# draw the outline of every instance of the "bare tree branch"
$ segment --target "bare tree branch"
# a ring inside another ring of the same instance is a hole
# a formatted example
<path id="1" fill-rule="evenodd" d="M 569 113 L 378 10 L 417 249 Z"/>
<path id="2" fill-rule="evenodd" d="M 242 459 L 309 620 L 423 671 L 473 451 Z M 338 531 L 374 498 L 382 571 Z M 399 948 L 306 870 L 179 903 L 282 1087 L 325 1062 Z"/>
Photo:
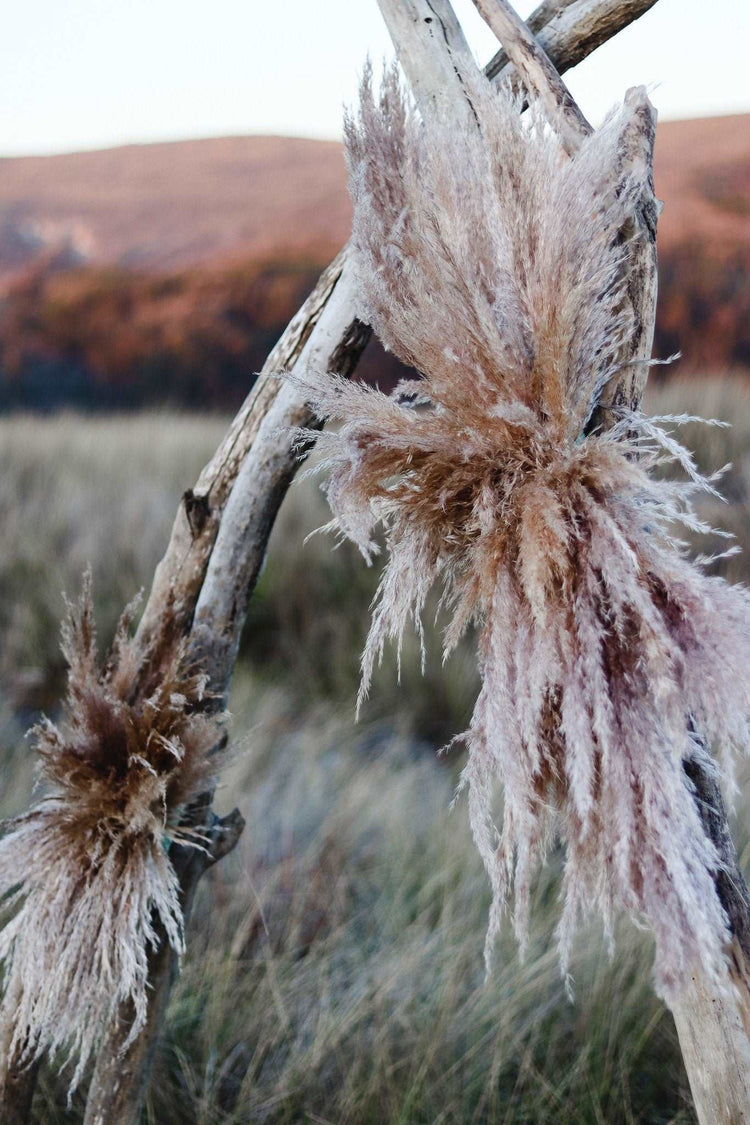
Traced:
<path id="1" fill-rule="evenodd" d="M 475 6 L 487 24 L 502 42 L 528 92 L 538 100 L 569 155 L 578 149 L 581 139 L 591 133 L 592 129 L 544 50 L 537 42 L 527 26 L 505 0 L 474 0 Z"/>
<path id="2" fill-rule="evenodd" d="M 631 221 L 621 233 L 621 239 L 630 247 L 627 271 L 627 301 L 631 309 L 632 321 L 628 344 L 621 357 L 621 367 L 601 390 L 598 402 L 587 427 L 589 432 L 599 428 L 608 428 L 614 420 L 613 407 L 637 410 L 640 406 L 648 375 L 654 335 L 658 284 L 656 231 L 659 206 L 654 194 L 653 175 L 653 158 L 656 129 L 656 115 L 643 87 L 634 87 L 626 93 L 625 102 L 631 111 L 629 126 L 621 136 L 623 172 L 631 171 L 633 181 L 642 185 L 642 194 L 636 202 Z"/>
<path id="3" fill-rule="evenodd" d="M 149 977 L 151 989 L 147 1023 L 137 1038 L 127 1049 L 123 1050 L 135 1015 L 128 1005 L 124 1005 L 99 1051 L 87 1098 L 83 1125 L 137 1125 L 159 1035 L 161 1031 L 172 986 L 178 971 L 178 958 L 163 934 L 161 942 L 149 957 Z M 210 841 L 205 850 L 177 845 L 170 852 L 170 858 L 180 881 L 182 910 L 186 923 L 190 916 L 197 886 L 202 874 L 232 850 L 236 845 L 245 826 L 244 819 L 236 809 L 222 820 L 208 811 L 209 825 L 205 827 L 205 815 L 200 818 Z"/>
<path id="4" fill-rule="evenodd" d="M 284 383 L 258 428 L 255 442 L 244 459 L 223 515 L 196 607 L 191 637 L 191 650 L 208 674 L 212 690 L 223 698 L 227 694 L 245 618 L 248 600 L 259 574 L 273 522 L 299 462 L 290 445 L 289 429 L 320 424 L 314 420 L 297 387 Z M 321 370 L 350 375 L 371 332 L 351 314 L 355 296 L 346 266 L 294 366 L 294 373 L 311 381 Z"/>
<path id="5" fill-rule="evenodd" d="M 548 22 L 556 17 L 564 10 L 574 4 L 578 0 L 545 0 L 528 16 L 525 22 L 530 31 L 538 38 L 538 33 L 545 27 Z"/>
<path id="6" fill-rule="evenodd" d="M 557 70 L 561 74 L 577 65 L 598 47 L 611 38 L 654 6 L 657 0 L 564 0 L 560 3 L 545 0 L 526 21 L 528 27 Z M 502 82 L 511 74 L 513 68 L 505 49 L 500 49 L 484 69 L 487 76 Z"/>
<path id="7" fill-rule="evenodd" d="M 166 552 L 157 568 L 149 597 L 136 634 L 145 652 L 163 630 L 165 605 L 172 605 L 172 627 L 189 633 L 196 604 L 220 526 L 224 509 L 242 464 L 255 442 L 264 419 L 280 394 L 281 382 L 273 377 L 293 368 L 307 345 L 315 347 L 317 324 L 341 278 L 346 256 L 344 249 L 323 273 L 313 291 L 290 323 L 269 355 L 256 382 L 213 457 L 201 473 L 195 486 L 186 493 L 179 508 Z M 354 320 L 353 301 L 350 296 L 351 311 L 350 322 Z M 308 411 L 308 425 L 313 423 L 312 413 Z"/>
<path id="8" fill-rule="evenodd" d="M 462 76 L 467 69 L 475 66 L 472 54 L 456 16 L 448 0 L 378 0 L 381 13 L 387 26 L 399 61 L 408 79 L 413 95 L 423 115 L 435 112 L 466 119 L 470 112 L 469 104 L 464 94 Z"/>

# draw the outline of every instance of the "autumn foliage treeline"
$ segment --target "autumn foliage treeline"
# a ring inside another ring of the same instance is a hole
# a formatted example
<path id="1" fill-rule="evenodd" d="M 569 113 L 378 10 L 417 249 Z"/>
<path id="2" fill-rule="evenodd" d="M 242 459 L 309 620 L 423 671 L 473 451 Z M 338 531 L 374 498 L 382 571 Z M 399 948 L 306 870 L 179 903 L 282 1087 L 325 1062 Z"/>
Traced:
<path id="1" fill-rule="evenodd" d="M 205 266 L 167 273 L 142 273 L 114 267 L 58 269 L 53 260 L 37 264 L 9 287 L 0 299 L 0 409 L 48 410 L 67 406 L 90 409 L 119 409 L 155 405 L 234 410 L 243 401 L 253 373 L 258 371 L 284 327 L 316 282 L 325 260 L 282 258 Z M 365 377 L 394 381 L 397 362 L 373 349 L 364 366 Z"/>
<path id="2" fill-rule="evenodd" d="M 698 239 L 687 239 L 683 244 L 660 254 L 659 267 L 659 297 L 654 354 L 664 357 L 679 350 L 683 354 L 679 370 L 722 374 L 729 371 L 750 373 L 750 244 L 712 245 Z"/>
<path id="3" fill-rule="evenodd" d="M 190 408 L 235 409 L 246 394 L 252 373 L 258 371 L 275 340 L 314 284 L 325 260 L 289 257 L 202 266 L 169 273 L 141 273 L 113 267 L 58 268 L 54 260 L 38 263 L 10 286 L 0 300 L 0 409 L 50 410 L 65 406 L 92 409 L 118 409 L 160 404 Z M 655 351 L 661 358 L 680 350 L 684 359 L 671 371 L 750 372 L 750 243 L 718 245 L 687 237 L 681 244 L 669 246 L 660 256 L 660 289 Z M 363 377 L 389 387 L 399 375 L 399 363 L 371 344 L 362 366 Z"/>
<path id="4" fill-rule="evenodd" d="M 285 138 L 238 137 L 138 146 L 87 153 L 0 160 L 0 410 L 72 407 L 106 410 L 157 404 L 228 411 L 238 406 L 275 340 L 352 228 L 342 152 L 336 143 Z M 660 288 L 655 353 L 662 358 L 681 350 L 683 361 L 669 368 L 654 368 L 651 380 L 691 371 L 705 373 L 750 372 L 750 113 L 658 124 L 655 165 L 656 195 L 666 203 L 659 221 Z M 398 364 L 371 343 L 362 362 L 362 376 L 388 387 L 398 374 Z"/>

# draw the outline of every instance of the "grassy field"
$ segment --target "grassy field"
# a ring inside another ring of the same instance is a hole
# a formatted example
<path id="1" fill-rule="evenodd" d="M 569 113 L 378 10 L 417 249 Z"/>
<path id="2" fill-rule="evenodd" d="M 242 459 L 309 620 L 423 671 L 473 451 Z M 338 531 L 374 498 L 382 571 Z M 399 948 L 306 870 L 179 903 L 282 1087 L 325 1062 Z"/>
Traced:
<path id="1" fill-rule="evenodd" d="M 576 1002 L 566 1000 L 554 949 L 561 855 L 554 853 L 537 886 L 534 936 L 527 962 L 521 965 L 509 934 L 500 941 L 493 978 L 484 983 L 482 950 L 489 892 L 468 832 L 466 808 L 447 812 L 460 761 L 439 759 L 434 751 L 467 721 L 477 685 L 470 638 L 443 669 L 434 644 L 425 678 L 411 648 L 399 687 L 392 660 L 381 670 L 360 724 L 353 721 L 359 654 L 376 576 L 348 549 L 306 534 L 324 521 L 326 511 L 314 480 L 295 485 L 281 513 L 248 624 L 231 700 L 236 757 L 218 799 L 225 810 L 238 803 L 249 823 L 238 850 L 204 879 L 144 1118 L 160 1125 L 318 1122 L 323 1125 L 394 1123 L 688 1123 L 694 1119 L 671 1018 L 650 990 L 651 941 L 627 922 L 620 927 L 615 958 L 610 963 L 596 924 L 582 936 L 574 964 Z M 0 748 L 3 770 L 2 813 L 20 812 L 30 796 L 34 763 L 22 733 L 41 708 L 53 711 L 65 674 L 57 649 L 62 590 L 76 593 L 84 567 L 91 562 L 102 638 L 107 640 L 122 604 L 151 579 L 182 490 L 192 482 L 223 432 L 220 420 L 152 415 L 111 419 L 0 419 Z M 724 485 L 729 504 L 709 503 L 710 517 L 736 533 L 747 554 L 717 565 L 737 580 L 750 575 L 750 390 L 738 383 L 681 383 L 650 395 L 649 410 L 712 414 L 734 422 L 730 431 L 689 426 L 684 435 L 706 469 L 734 461 Z M 80 1121 L 81 1097 L 65 1109 L 65 1081 L 47 1068 L 40 1082 L 34 1114 L 45 1124 Z M 750 862 L 750 805 L 740 799 L 734 829 L 746 868 Z"/>

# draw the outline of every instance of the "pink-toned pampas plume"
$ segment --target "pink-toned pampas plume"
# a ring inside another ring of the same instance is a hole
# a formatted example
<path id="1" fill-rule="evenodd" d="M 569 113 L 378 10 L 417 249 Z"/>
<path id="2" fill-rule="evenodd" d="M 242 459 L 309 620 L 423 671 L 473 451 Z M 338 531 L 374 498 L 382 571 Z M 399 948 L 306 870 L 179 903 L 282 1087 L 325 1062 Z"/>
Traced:
<path id="1" fill-rule="evenodd" d="M 145 669 L 137 646 L 128 636 L 131 612 L 123 614 L 107 665 L 99 666 L 88 578 L 79 605 L 70 607 L 63 633 L 63 651 L 70 668 L 64 717 L 58 725 L 46 719 L 32 731 L 46 794 L 29 812 L 5 824 L 0 844 L 0 894 L 9 917 L 0 933 L 0 957 L 4 962 L 4 996 L 0 1012 L 3 1039 L 16 1063 L 30 1062 L 44 1052 L 64 1051 L 77 1061 L 70 1089 L 77 1084 L 103 1032 L 122 1001 L 131 1003 L 134 1017 L 130 1039 L 135 1039 L 147 1016 L 148 951 L 159 943 L 158 924 L 175 951 L 183 952 L 183 924 L 178 882 L 164 843 L 172 838 L 200 847 L 201 839 L 184 834 L 176 825 L 181 808 L 205 789 L 218 767 L 217 747 L 223 744 L 220 720 L 198 712 L 205 695 L 204 677 L 186 667 L 183 645 L 167 642 Z"/>
<path id="2" fill-rule="evenodd" d="M 469 754 L 463 777 L 474 835 L 494 888 L 488 951 L 510 891 L 515 893 L 514 925 L 522 946 L 527 937 L 532 875 L 555 834 L 565 843 L 564 901 L 558 934 L 564 967 L 580 917 L 598 906 L 608 931 L 621 908 L 648 924 L 656 937 L 656 980 L 663 995 L 678 987 L 696 957 L 719 979 L 729 930 L 713 881 L 718 857 L 703 832 L 683 763 L 711 744 L 731 785 L 732 750 L 747 748 L 750 735 L 750 600 L 746 592 L 702 573 L 673 536 L 676 524 L 703 528 L 690 505 L 695 490 L 712 487 L 663 426 L 670 421 L 627 414 L 608 433 L 585 434 L 601 388 L 614 371 L 632 326 L 624 293 L 627 280 L 621 233 L 643 186 L 624 171 L 618 145 L 630 108 L 623 106 L 568 160 L 544 123 L 480 79 L 466 83 L 480 129 L 458 128 L 450 119 L 419 119 L 390 71 L 375 97 L 367 70 L 357 119 L 347 120 L 346 135 L 354 213 L 353 242 L 362 316 L 392 351 L 424 376 L 391 395 L 330 377 L 306 388 L 320 415 L 340 422 L 319 439 L 334 527 L 372 559 L 378 525 L 384 532 L 387 556 L 363 659 L 362 697 L 385 642 L 419 621 L 429 590 L 439 582 L 449 619 L 445 635 L 446 656 L 470 621 L 478 624 L 482 686 L 466 738 Z M 672 459 L 688 472 L 685 484 L 658 479 L 653 470 Z M 501 780 L 505 794 L 501 827 L 492 820 L 493 788 Z"/>

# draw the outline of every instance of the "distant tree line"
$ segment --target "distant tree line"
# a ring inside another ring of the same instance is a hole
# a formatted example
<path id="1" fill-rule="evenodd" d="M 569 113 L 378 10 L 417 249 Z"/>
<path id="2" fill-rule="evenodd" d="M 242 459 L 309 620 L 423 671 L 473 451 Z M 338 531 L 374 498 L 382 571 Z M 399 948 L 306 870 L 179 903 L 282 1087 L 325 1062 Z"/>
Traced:
<path id="1" fill-rule="evenodd" d="M 160 406 L 227 411 L 236 409 L 283 327 L 315 283 L 323 261 L 285 259 L 221 264 L 166 274 L 138 273 L 116 268 L 59 269 L 59 262 L 41 262 L 12 284 L 0 298 L 0 410 L 50 411 L 59 409 L 116 410 Z M 664 252 L 660 264 L 660 291 L 655 352 L 662 358 L 680 349 L 684 359 L 673 371 L 715 373 L 750 369 L 750 254 L 745 247 L 718 248 L 696 240 Z M 399 362 L 371 343 L 361 370 L 364 378 L 388 388 L 401 374 Z"/>

